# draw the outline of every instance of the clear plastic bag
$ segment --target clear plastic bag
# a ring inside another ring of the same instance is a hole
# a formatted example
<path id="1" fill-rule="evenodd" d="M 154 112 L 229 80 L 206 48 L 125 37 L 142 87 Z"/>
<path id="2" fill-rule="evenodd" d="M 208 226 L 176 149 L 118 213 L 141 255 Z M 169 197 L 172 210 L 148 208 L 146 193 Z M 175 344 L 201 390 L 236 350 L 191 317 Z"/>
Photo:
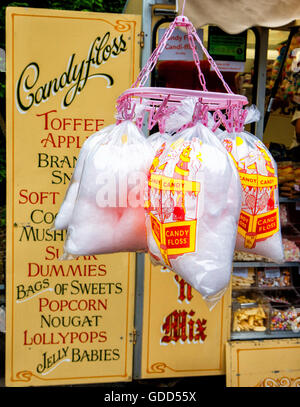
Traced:
<path id="1" fill-rule="evenodd" d="M 78 156 L 77 162 L 64 198 L 54 222 L 53 228 L 56 230 L 60 230 L 67 229 L 72 215 L 78 191 L 85 160 L 87 156 L 94 146 L 112 129 L 114 125 L 110 125 L 95 133 L 90 136 L 83 144 Z"/>
<path id="2" fill-rule="evenodd" d="M 128 251 L 143 251 L 147 250 L 143 195 L 148 172 L 154 155 L 153 149 L 137 126 L 129 120 L 113 126 L 91 150 L 85 160 L 78 193 L 72 215 L 68 227 L 67 237 L 65 242 L 63 259 L 67 259 L 73 256 L 90 255 Z"/>
<path id="3" fill-rule="evenodd" d="M 277 166 L 275 161 L 266 147 L 258 138 L 246 131 L 236 132 L 230 133 L 226 131 L 217 134 L 217 136 L 224 145 L 236 166 L 240 176 L 242 187 L 242 204 L 235 250 L 265 257 L 277 263 L 282 263 L 284 260 L 284 256 L 280 226 L 279 209 L 279 200 L 277 170 Z M 249 110 L 245 123 L 259 120 L 259 112 L 254 105 Z"/>
<path id="4" fill-rule="evenodd" d="M 208 305 L 210 309 L 217 303 L 227 289 L 230 280 L 237 227 L 241 205 L 241 186 L 239 176 L 224 147 L 213 133 L 204 125 L 199 123 L 187 129 L 172 137 L 172 143 L 158 150 L 149 173 L 148 189 L 146 200 L 146 220 L 148 247 L 152 262 L 167 267 L 179 275 L 200 293 Z"/>
<path id="5" fill-rule="evenodd" d="M 155 154 L 160 148 L 161 148 L 163 144 L 167 144 L 166 145 L 172 141 L 172 136 L 167 133 L 163 133 L 157 132 L 158 133 L 154 133 L 147 138 L 147 140 L 150 144 Z"/>
<path id="6" fill-rule="evenodd" d="M 185 125 L 191 122 L 192 120 L 195 106 L 198 101 L 198 98 L 192 97 L 188 97 L 181 101 L 176 111 L 166 118 L 165 123 L 165 131 L 170 134 L 175 133 Z"/>

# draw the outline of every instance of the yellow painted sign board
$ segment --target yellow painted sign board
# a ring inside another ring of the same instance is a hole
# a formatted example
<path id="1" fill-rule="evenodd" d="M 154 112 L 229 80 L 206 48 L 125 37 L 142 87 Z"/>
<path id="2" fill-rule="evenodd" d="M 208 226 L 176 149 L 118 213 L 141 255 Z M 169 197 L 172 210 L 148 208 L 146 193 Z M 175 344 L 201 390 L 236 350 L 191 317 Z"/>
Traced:
<path id="1" fill-rule="evenodd" d="M 285 339 L 253 341 L 236 341 L 228 342 L 226 346 L 226 385 L 229 387 L 300 387 L 300 338 L 296 339 Z"/>
<path id="2" fill-rule="evenodd" d="M 145 261 L 143 325 L 141 373 L 141 378 L 183 377 L 187 376 L 216 375 L 225 374 L 225 345 L 229 337 L 230 299 L 231 292 L 230 288 L 216 306 L 210 311 L 199 293 L 173 272 L 161 267 L 152 265 L 147 255 Z"/>
<path id="3" fill-rule="evenodd" d="M 7 211 L 6 332 L 6 386 L 36 386 L 124 381 L 132 380 L 132 371 L 135 265 L 135 255 L 126 253 L 112 255 L 83 257 L 73 260 L 61 261 L 66 231 L 51 231 L 52 224 L 62 202 L 82 144 L 93 133 L 114 122 L 116 97 L 132 84 L 139 71 L 139 49 L 138 38 L 141 22 L 138 16 L 23 8 L 7 8 L 6 22 L 7 90 Z"/>

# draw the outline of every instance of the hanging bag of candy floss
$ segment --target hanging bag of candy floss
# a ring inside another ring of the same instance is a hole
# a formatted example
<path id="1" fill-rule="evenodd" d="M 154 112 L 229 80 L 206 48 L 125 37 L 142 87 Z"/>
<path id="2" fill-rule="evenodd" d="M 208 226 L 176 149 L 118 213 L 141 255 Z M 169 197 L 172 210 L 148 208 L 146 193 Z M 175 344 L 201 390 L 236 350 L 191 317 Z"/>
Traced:
<path id="1" fill-rule="evenodd" d="M 63 201 L 61 205 L 58 213 L 55 219 L 53 227 L 56 230 L 62 230 L 67 229 L 71 218 L 75 203 L 80 183 L 82 173 L 85 161 L 88 154 L 92 149 L 101 139 L 105 134 L 111 130 L 114 125 L 110 125 L 95 133 L 88 137 L 83 144 L 80 150 L 76 164 L 68 187 Z"/>
<path id="2" fill-rule="evenodd" d="M 279 200 L 277 170 L 276 162 L 264 144 L 256 137 L 248 132 L 242 130 L 238 131 L 218 133 L 217 137 L 221 140 L 235 164 L 240 176 L 242 187 L 242 204 L 236 243 L 236 250 L 262 256 L 278 263 L 284 262 L 284 253 L 283 249 L 279 217 Z M 245 124 L 259 120 L 259 111 L 253 104 L 248 110 L 248 112 Z"/>
<path id="3" fill-rule="evenodd" d="M 63 259 L 69 259 L 75 256 L 100 254 L 126 251 L 131 252 L 147 250 L 143 195 L 148 172 L 154 155 L 152 147 L 138 128 L 133 122 L 126 120 L 112 127 L 91 150 L 86 157 L 76 201 L 68 227 L 67 236 L 64 247 Z"/>
<path id="4" fill-rule="evenodd" d="M 241 205 L 241 188 L 239 176 L 224 147 L 214 134 L 202 123 L 198 122 L 173 136 L 171 144 L 162 146 L 157 152 L 150 169 L 148 180 L 148 191 L 145 202 L 148 249 L 153 263 L 162 265 L 172 270 L 179 275 L 200 293 L 208 305 L 210 309 L 216 304 L 225 292 L 230 280 L 237 227 Z"/>

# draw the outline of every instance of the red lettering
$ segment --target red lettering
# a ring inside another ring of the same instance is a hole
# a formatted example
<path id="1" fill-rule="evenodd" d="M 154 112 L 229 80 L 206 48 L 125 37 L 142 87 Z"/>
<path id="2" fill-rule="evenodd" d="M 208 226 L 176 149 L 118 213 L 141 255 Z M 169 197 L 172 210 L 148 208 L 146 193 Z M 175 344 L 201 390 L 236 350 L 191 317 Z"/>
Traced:
<path id="1" fill-rule="evenodd" d="M 104 123 L 104 119 L 96 119 L 96 131 L 99 131 L 102 126 L 103 128 Z"/>
<path id="2" fill-rule="evenodd" d="M 45 260 L 51 260 L 58 259 L 59 257 L 59 249 L 55 249 L 53 246 L 50 246 L 46 247 L 46 253 Z M 47 256 L 48 255 L 50 256 Z"/>
<path id="3" fill-rule="evenodd" d="M 72 123 L 72 119 L 70 118 L 63 118 L 63 130 L 66 130 L 66 126 L 67 128 L 69 124 L 70 127 Z"/>
<path id="4" fill-rule="evenodd" d="M 193 297 L 192 292 L 192 288 L 185 280 L 181 278 L 176 274 L 175 277 L 174 277 L 179 286 L 179 293 L 178 300 L 182 301 L 187 300 L 187 302 L 191 301 L 191 300 Z"/>
<path id="5" fill-rule="evenodd" d="M 250 217 L 242 213 L 240 215 L 238 226 L 243 229 L 243 230 L 248 231 L 250 221 Z"/>
<path id="6" fill-rule="evenodd" d="M 43 130 L 59 130 L 66 131 L 71 130 L 76 131 L 81 130 L 89 132 L 95 132 L 100 130 L 104 125 L 104 119 L 84 118 L 72 118 L 68 117 L 60 118 L 52 115 L 58 111 L 56 110 L 49 110 L 51 111 L 35 115 L 38 117 L 44 117 L 43 126 Z"/>
<path id="7" fill-rule="evenodd" d="M 166 242 L 167 248 L 188 248 L 190 245 L 190 226 L 188 225 L 186 226 L 185 226 L 166 227 L 165 232 L 166 238 L 167 236 Z"/>
<path id="8" fill-rule="evenodd" d="M 74 125 L 73 130 L 76 131 L 78 126 L 80 126 L 82 122 L 82 119 L 76 118 L 74 120 Z"/>
<path id="9" fill-rule="evenodd" d="M 70 311 L 92 311 L 107 310 L 107 299 L 103 300 L 97 299 L 65 300 L 66 299 L 58 300 L 50 300 L 47 298 L 39 298 L 39 312 L 50 311 L 50 312 L 65 311 L 65 310 Z"/>
<path id="10" fill-rule="evenodd" d="M 87 131 L 91 131 L 91 128 L 88 128 L 93 125 L 92 120 L 90 119 L 85 119 L 84 122 L 84 130 Z M 96 126 L 97 130 L 95 131 L 98 131 L 98 129 Z"/>
<path id="11" fill-rule="evenodd" d="M 19 196 L 24 199 L 23 200 L 19 199 L 19 204 L 24 204 L 28 203 L 33 205 L 38 204 L 44 204 L 46 200 L 51 202 L 49 203 L 56 204 L 56 196 L 60 194 L 60 192 L 34 192 L 30 192 L 26 189 L 22 189 L 21 191 L 20 189 Z"/>
<path id="12" fill-rule="evenodd" d="M 199 318 L 195 321 L 191 318 L 196 314 L 192 309 L 188 314 L 185 310 L 181 311 L 176 311 L 176 310 L 169 314 L 166 318 L 163 324 L 162 328 L 165 334 L 160 341 L 163 343 L 177 342 L 180 340 L 184 343 L 187 339 L 190 341 L 204 341 L 207 336 L 205 333 L 207 321 L 204 319 L 200 320 Z"/>
<path id="13" fill-rule="evenodd" d="M 47 130 L 48 130 L 48 116 L 50 113 L 54 113 L 58 111 L 56 110 L 51 110 L 45 113 L 39 114 L 37 114 L 38 117 L 45 116 L 44 129 Z"/>

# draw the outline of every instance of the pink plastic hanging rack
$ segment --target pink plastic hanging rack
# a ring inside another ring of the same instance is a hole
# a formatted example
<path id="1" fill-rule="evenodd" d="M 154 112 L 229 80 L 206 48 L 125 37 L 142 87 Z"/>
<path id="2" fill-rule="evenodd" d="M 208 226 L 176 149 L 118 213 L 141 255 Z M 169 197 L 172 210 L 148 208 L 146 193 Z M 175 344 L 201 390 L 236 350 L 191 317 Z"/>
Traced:
<path id="1" fill-rule="evenodd" d="M 166 118 L 171 114 L 175 112 L 181 101 L 187 98 L 195 98 L 198 100 L 194 109 L 192 121 L 185 126 L 187 127 L 192 125 L 199 120 L 206 125 L 208 121 L 207 115 L 209 111 L 213 112 L 213 117 L 215 124 L 213 127 L 213 131 L 222 124 L 229 132 L 242 130 L 247 113 L 243 107 L 249 102 L 245 96 L 234 94 L 225 81 L 216 64 L 204 46 L 193 25 L 185 16 L 181 15 L 176 17 L 165 32 L 158 45 L 139 74 L 134 84 L 127 90 L 121 94 L 117 100 L 118 121 L 127 120 L 134 120 L 140 129 L 143 124 L 146 112 L 148 112 L 148 130 L 152 129 L 155 124 L 158 124 L 160 132 L 164 132 Z M 185 27 L 187 31 L 189 43 L 193 53 L 194 61 L 197 67 L 199 80 L 202 87 L 202 91 L 175 88 L 153 87 L 144 87 L 150 74 L 156 65 L 159 57 L 165 48 L 167 42 L 176 27 Z M 210 64 L 220 79 L 227 93 L 213 92 L 207 91 L 205 79 L 200 67 L 200 63 L 195 44 L 195 39 L 199 44 Z"/>

